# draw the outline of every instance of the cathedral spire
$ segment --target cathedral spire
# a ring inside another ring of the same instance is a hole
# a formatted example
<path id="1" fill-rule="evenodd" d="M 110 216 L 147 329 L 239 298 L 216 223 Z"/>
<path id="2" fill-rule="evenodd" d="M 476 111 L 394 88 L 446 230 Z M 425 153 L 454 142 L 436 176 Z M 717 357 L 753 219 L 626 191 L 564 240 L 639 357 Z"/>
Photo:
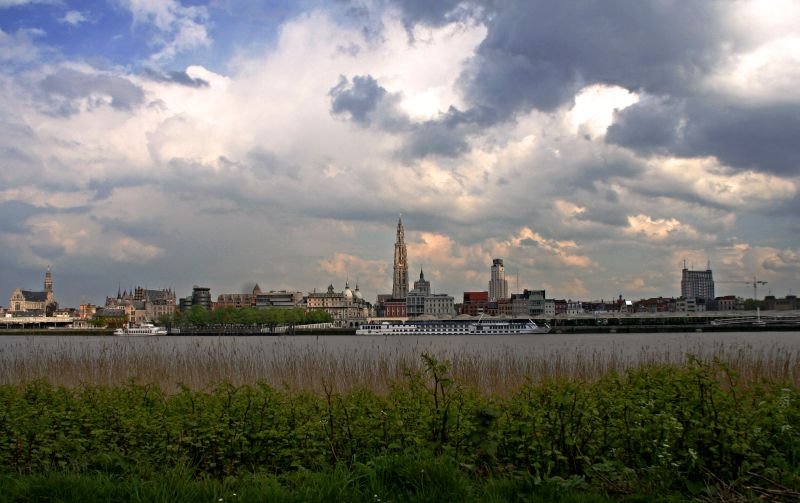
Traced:
<path id="1" fill-rule="evenodd" d="M 407 250 L 404 238 L 404 229 L 402 221 L 402 216 L 398 221 L 396 236 L 396 241 L 394 251 L 394 272 L 393 281 L 392 298 L 397 299 L 405 299 L 408 292 L 408 273 Z"/>

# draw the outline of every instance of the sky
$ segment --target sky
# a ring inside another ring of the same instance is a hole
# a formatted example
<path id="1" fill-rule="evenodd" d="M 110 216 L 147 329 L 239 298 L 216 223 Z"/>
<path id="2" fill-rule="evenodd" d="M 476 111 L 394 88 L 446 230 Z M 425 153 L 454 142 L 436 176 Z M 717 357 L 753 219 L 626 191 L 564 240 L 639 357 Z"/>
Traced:
<path id="1" fill-rule="evenodd" d="M 510 291 L 545 289 L 549 298 L 594 299 L 680 296 L 680 268 L 705 269 L 710 260 L 718 293 L 752 297 L 752 278 L 765 282 L 758 294 L 798 294 L 800 285 L 800 3 L 790 0 L 625 1 L 451 0 L 281 0 L 0 0 L 0 305 L 18 288 L 40 290 L 45 269 L 52 266 L 56 298 L 65 306 L 102 301 L 121 287 L 173 288 L 179 296 L 190 295 L 193 284 L 210 287 L 213 296 L 260 288 L 309 291 L 358 285 L 368 300 L 391 290 L 394 231 L 401 214 L 405 226 L 411 279 L 422 269 L 437 294 L 487 289 L 492 258 L 504 258 Z"/>

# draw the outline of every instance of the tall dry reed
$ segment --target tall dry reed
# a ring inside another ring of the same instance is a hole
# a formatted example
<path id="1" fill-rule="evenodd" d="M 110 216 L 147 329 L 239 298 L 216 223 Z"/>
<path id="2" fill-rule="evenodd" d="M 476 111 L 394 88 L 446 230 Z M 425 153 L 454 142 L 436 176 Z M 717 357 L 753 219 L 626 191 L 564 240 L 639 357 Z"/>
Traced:
<path id="1" fill-rule="evenodd" d="M 28 340 L 0 350 L 0 384 L 16 384 L 42 379 L 54 384 L 70 387 L 85 385 L 117 386 L 131 381 L 141 384 L 155 384 L 167 391 L 177 390 L 179 384 L 194 389 L 211 389 L 223 381 L 237 385 L 261 382 L 295 391 L 321 392 L 324 384 L 340 392 L 366 388 L 382 394 L 407 373 L 422 370 L 421 353 L 430 352 L 439 360 L 450 362 L 451 374 L 456 382 L 486 393 L 505 394 L 516 390 L 524 383 L 563 378 L 591 381 L 611 372 L 623 373 L 628 369 L 643 365 L 677 365 L 687 361 L 688 353 L 702 361 L 717 360 L 739 374 L 741 384 L 764 381 L 779 382 L 800 386 L 800 350 L 778 345 L 756 348 L 752 346 L 733 346 L 717 343 L 681 351 L 643 346 L 638 352 L 616 348 L 556 348 L 532 354 L 521 353 L 512 347 L 500 347 L 488 352 L 460 349 L 396 348 L 366 347 L 359 350 L 337 350 L 313 345 L 249 344 L 242 346 L 221 339 L 217 341 L 186 341 L 183 345 L 167 346 L 148 340 L 122 342 L 116 340 L 94 345 L 77 345 L 65 340 L 56 344 L 33 340 Z"/>

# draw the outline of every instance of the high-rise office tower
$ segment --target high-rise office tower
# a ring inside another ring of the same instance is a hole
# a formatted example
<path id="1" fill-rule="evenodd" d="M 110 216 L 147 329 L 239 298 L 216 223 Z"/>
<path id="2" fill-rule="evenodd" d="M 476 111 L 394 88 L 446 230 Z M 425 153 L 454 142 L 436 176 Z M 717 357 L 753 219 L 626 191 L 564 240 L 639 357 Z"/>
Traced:
<path id="1" fill-rule="evenodd" d="M 495 258 L 491 267 L 491 278 L 489 282 L 489 301 L 495 301 L 508 298 L 508 286 L 505 274 L 503 260 Z"/>

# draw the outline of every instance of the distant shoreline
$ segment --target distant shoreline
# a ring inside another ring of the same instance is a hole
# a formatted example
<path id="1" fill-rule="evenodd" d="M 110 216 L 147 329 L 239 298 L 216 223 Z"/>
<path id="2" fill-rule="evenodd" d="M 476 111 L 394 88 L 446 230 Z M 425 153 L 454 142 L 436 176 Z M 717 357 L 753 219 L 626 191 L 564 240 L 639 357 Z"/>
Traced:
<path id="1" fill-rule="evenodd" d="M 761 326 L 749 324 L 737 325 L 713 326 L 706 324 L 695 325 L 660 325 L 644 326 L 640 325 L 598 326 L 554 326 L 549 334 L 597 334 L 620 333 L 641 334 L 654 333 L 722 332 L 762 332 L 785 331 L 800 331 L 800 325 L 771 325 Z M 288 336 L 330 336 L 355 335 L 356 328 L 348 328 L 304 331 L 299 329 L 294 334 L 280 333 L 264 333 L 256 330 L 231 333 L 199 329 L 189 332 L 170 334 L 166 337 L 217 336 L 261 336 L 265 337 Z M 83 336 L 92 335 L 113 336 L 113 329 L 72 329 L 66 328 L 44 329 L 0 329 L 0 336 Z M 525 337 L 537 337 L 534 335 Z"/>

